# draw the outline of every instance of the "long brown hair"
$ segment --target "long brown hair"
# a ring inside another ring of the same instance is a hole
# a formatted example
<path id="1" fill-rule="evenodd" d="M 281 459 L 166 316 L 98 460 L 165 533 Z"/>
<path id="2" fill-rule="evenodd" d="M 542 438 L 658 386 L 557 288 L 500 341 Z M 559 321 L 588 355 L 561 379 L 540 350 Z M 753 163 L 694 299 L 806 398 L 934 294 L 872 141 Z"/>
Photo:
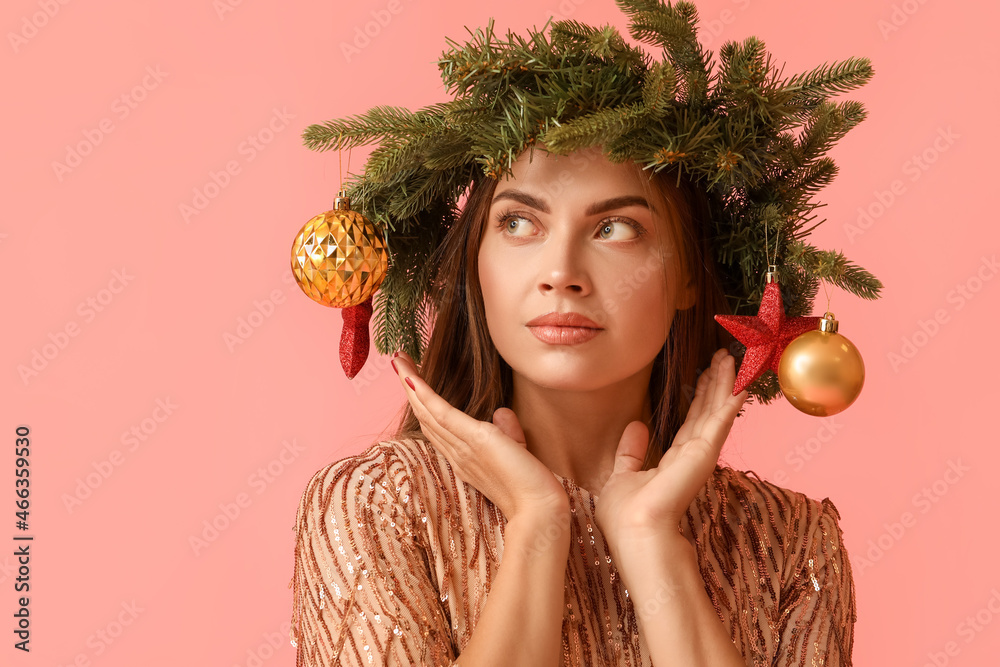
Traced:
<path id="1" fill-rule="evenodd" d="M 420 364 L 420 377 L 450 404 L 478 420 L 491 422 L 495 409 L 510 406 L 512 398 L 512 370 L 495 348 L 489 333 L 478 272 L 478 253 L 498 180 L 484 176 L 472 183 L 465 205 L 432 258 L 436 276 L 430 296 L 434 314 L 434 324 Z M 648 393 L 652 413 L 649 448 L 643 466 L 644 471 L 657 465 L 683 422 L 692 399 L 698 375 L 708 366 L 715 351 L 721 347 L 732 350 L 734 338 L 713 319 L 714 314 L 730 312 L 719 278 L 714 257 L 704 232 L 710 214 L 705 192 L 669 168 L 648 176 L 635 162 L 630 162 L 648 194 L 666 205 L 675 248 L 679 249 L 680 267 L 693 282 L 696 295 L 693 307 L 676 311 L 667 338 L 653 366 Z M 424 439 L 419 423 L 408 401 L 394 437 Z"/>

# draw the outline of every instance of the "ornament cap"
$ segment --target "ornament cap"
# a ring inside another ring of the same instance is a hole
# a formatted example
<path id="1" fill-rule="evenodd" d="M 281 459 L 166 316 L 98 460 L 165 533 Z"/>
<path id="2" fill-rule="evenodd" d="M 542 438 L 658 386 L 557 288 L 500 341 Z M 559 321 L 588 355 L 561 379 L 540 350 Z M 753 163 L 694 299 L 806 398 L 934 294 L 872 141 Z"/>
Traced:
<path id="1" fill-rule="evenodd" d="M 339 210 L 350 211 L 350 198 L 346 195 L 346 191 L 342 189 L 338 193 L 333 206 L 333 210 Z"/>
<path id="2" fill-rule="evenodd" d="M 776 265 L 769 265 L 768 270 L 765 276 L 765 281 L 767 284 L 772 283 L 778 283 L 778 274 Z"/>
<path id="3" fill-rule="evenodd" d="M 819 331 L 830 333 L 837 333 L 838 329 L 838 320 L 835 319 L 835 315 L 828 310 L 821 319 L 819 323 Z"/>

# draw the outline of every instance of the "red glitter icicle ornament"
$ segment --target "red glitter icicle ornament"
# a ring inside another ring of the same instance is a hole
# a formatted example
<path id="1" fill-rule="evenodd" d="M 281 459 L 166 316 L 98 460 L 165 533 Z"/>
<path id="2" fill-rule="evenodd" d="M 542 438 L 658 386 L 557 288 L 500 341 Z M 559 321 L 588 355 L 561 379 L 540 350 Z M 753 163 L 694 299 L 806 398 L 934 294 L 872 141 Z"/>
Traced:
<path id="1" fill-rule="evenodd" d="M 369 322 L 373 310 L 372 299 L 370 296 L 367 300 L 356 306 L 344 308 L 342 314 L 344 324 L 341 337 L 339 352 L 341 363 L 347 377 L 352 380 L 361 369 L 366 361 L 370 350 Z"/>
<path id="2" fill-rule="evenodd" d="M 781 355 L 789 343 L 801 334 L 817 329 L 820 318 L 815 316 L 785 318 L 780 289 L 777 279 L 777 266 L 771 265 L 766 275 L 766 285 L 757 316 L 715 315 L 715 320 L 736 337 L 747 349 L 742 361 L 734 386 L 733 395 L 737 395 L 769 368 L 777 374 Z"/>
<path id="3" fill-rule="evenodd" d="M 291 261 L 293 272 L 300 287 L 307 296 L 326 306 L 341 308 L 344 322 L 339 349 L 341 364 L 349 380 L 356 376 L 366 362 L 370 350 L 369 323 L 373 310 L 372 296 L 384 280 L 388 267 L 387 250 L 379 230 L 359 212 L 351 210 L 349 198 L 342 189 L 336 198 L 333 209 L 320 214 L 309 220 L 298 233 L 292 246 Z"/>

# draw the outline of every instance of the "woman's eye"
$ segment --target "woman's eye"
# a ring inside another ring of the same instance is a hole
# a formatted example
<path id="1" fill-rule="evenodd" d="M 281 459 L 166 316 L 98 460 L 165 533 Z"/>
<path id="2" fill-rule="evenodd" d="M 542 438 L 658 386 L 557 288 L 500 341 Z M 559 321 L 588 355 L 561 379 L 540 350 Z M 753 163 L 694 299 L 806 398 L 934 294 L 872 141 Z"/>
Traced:
<path id="1" fill-rule="evenodd" d="M 516 215 L 509 215 L 503 219 L 503 226 L 506 232 L 514 236 L 519 236 L 521 235 L 516 233 L 518 229 L 525 229 L 526 227 L 525 223 L 531 224 L 526 218 Z"/>
<path id="2" fill-rule="evenodd" d="M 600 223 L 596 233 L 601 239 L 606 240 L 628 241 L 636 239 L 644 235 L 645 229 L 638 224 L 626 219 L 614 219 Z M 515 237 L 526 237 L 532 235 L 530 229 L 534 226 L 530 219 L 522 215 L 511 213 L 505 213 L 498 216 L 499 226 L 505 234 Z M 631 234 L 619 232 L 616 237 L 615 232 L 616 227 L 630 231 Z"/>
<path id="3" fill-rule="evenodd" d="M 640 231 L 636 225 L 624 220 L 613 220 L 609 222 L 603 223 L 598 231 L 601 238 L 607 239 L 611 238 L 605 234 L 608 230 L 612 230 L 609 233 L 613 234 L 616 225 L 623 229 L 629 230 L 632 234 L 615 240 L 628 240 L 636 238 L 640 236 Z"/>

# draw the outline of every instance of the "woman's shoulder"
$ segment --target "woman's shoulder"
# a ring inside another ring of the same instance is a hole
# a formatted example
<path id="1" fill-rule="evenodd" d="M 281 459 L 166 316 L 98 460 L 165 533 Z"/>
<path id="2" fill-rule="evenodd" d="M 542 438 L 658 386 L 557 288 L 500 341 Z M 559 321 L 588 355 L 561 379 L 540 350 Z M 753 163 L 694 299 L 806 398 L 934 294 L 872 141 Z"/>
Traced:
<path id="1" fill-rule="evenodd" d="M 830 625 L 830 640 L 841 642 L 841 654 L 849 654 L 853 623 L 856 619 L 853 572 L 837 509 L 829 498 L 816 499 L 806 494 L 763 479 L 753 473 L 718 464 L 688 514 L 705 581 L 724 582 L 716 585 L 721 591 L 725 583 L 742 582 L 733 594 L 760 608 L 773 606 L 773 618 L 779 618 L 784 637 L 794 642 L 797 632 L 807 642 L 826 642 L 824 626 Z"/>
<path id="2" fill-rule="evenodd" d="M 769 525 L 771 531 L 780 538 L 786 537 L 800 541 L 809 539 L 817 533 L 835 528 L 839 531 L 840 513 L 831 499 L 827 497 L 819 499 L 761 478 L 756 472 L 739 470 L 719 464 L 698 499 L 715 519 L 724 518 L 730 525 L 750 522 Z"/>
<path id="3" fill-rule="evenodd" d="M 375 441 L 357 453 L 341 457 L 325 464 L 313 473 L 307 483 L 306 488 L 319 487 L 329 488 L 333 484 L 341 480 L 363 478 L 367 476 L 377 477 L 388 483 L 390 479 L 397 482 L 407 482 L 414 463 L 420 455 L 421 449 L 414 441 L 407 439 L 384 439 Z"/>
<path id="4" fill-rule="evenodd" d="M 351 526 L 364 527 L 365 534 L 396 534 L 401 543 L 425 543 L 426 517 L 435 515 L 427 512 L 430 506 L 425 502 L 426 492 L 414 490 L 425 488 L 425 473 L 417 462 L 421 454 L 419 445 L 409 440 L 377 440 L 358 453 L 342 457 L 323 466 L 310 476 L 300 497 L 295 514 L 295 531 L 300 535 L 312 534 L 325 535 L 334 528 Z"/>
<path id="5" fill-rule="evenodd" d="M 324 465 L 313 473 L 306 486 L 307 490 L 314 488 L 328 490 L 339 482 L 362 479 L 368 475 L 379 477 L 395 478 L 402 472 L 403 464 L 392 442 L 377 441 L 358 453 L 342 457 Z"/>
<path id="6" fill-rule="evenodd" d="M 815 499 L 806 494 L 760 478 L 755 472 L 739 470 L 718 464 L 688 512 L 689 526 L 681 531 L 693 538 L 701 551 L 710 551 L 728 568 L 737 567 L 740 560 L 755 560 L 754 572 L 770 572 L 782 600 L 800 582 L 816 582 L 819 576 L 846 589 L 850 584 L 850 567 L 839 522 L 840 514 L 830 498 Z"/>
<path id="7" fill-rule="evenodd" d="M 435 486 L 442 487 L 447 474 L 440 457 L 429 444 L 419 439 L 405 438 L 377 440 L 358 453 L 342 457 L 325 465 L 313 473 L 307 483 L 300 502 L 300 511 L 310 506 L 320 511 L 328 509 L 334 503 L 340 511 L 347 512 L 359 504 L 366 505 L 374 501 L 380 504 L 391 503 L 398 506 L 409 506 L 413 500 L 422 505 L 428 495 L 427 488 Z"/>

